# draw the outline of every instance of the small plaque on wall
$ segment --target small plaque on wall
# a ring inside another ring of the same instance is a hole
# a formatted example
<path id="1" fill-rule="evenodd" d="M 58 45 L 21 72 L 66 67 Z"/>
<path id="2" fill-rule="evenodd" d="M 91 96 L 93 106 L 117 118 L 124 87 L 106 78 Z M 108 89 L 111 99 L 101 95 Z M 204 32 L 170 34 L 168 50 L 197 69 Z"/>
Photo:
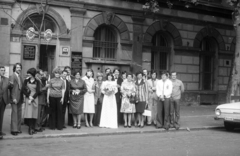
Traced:
<path id="1" fill-rule="evenodd" d="M 70 56 L 70 46 L 61 46 L 60 49 L 61 47 L 60 51 L 61 49 L 60 55 L 63 56 Z"/>
<path id="2" fill-rule="evenodd" d="M 23 45 L 23 59 L 26 60 L 35 60 L 36 50 L 36 46 L 30 45 Z"/>

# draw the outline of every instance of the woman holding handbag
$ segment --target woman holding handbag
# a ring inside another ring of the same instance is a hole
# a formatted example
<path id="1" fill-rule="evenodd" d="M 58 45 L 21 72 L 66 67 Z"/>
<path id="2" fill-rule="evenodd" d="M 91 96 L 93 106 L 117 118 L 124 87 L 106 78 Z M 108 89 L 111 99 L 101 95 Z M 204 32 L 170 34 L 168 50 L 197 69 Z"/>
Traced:
<path id="1" fill-rule="evenodd" d="M 135 100 L 136 91 L 135 84 L 132 82 L 133 76 L 132 74 L 127 74 L 126 79 L 127 80 L 123 82 L 121 86 L 122 100 L 120 112 L 124 114 L 124 125 L 125 129 L 127 127 L 131 128 L 131 119 L 132 113 L 134 113 L 136 112 L 135 103 L 134 98 Z"/>
<path id="2" fill-rule="evenodd" d="M 36 120 L 38 117 L 38 96 L 40 92 L 40 82 L 35 78 L 36 72 L 37 72 L 35 68 L 31 68 L 27 71 L 28 79 L 25 79 L 22 89 L 23 89 L 23 93 L 25 96 L 25 106 L 24 117 L 29 127 L 29 131 L 28 129 L 29 135 L 32 135 L 36 133 L 35 128 Z"/>

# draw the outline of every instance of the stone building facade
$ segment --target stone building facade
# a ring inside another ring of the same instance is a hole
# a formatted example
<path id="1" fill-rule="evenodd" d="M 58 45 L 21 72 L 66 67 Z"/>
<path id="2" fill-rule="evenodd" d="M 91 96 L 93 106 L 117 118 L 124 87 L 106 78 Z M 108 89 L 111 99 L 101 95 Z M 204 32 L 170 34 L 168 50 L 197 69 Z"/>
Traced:
<path id="1" fill-rule="evenodd" d="M 50 71 L 56 66 L 70 66 L 75 70 L 81 70 L 84 76 L 87 68 L 92 68 L 94 72 L 103 71 L 107 68 L 119 68 L 123 71 L 128 71 L 135 72 L 143 69 L 156 70 L 160 76 L 161 70 L 177 71 L 179 79 L 183 80 L 186 90 L 182 99 L 183 104 L 216 103 L 223 103 L 225 100 L 226 91 L 230 73 L 235 43 L 235 34 L 230 17 L 231 10 L 223 9 L 225 14 L 214 12 L 216 9 L 211 13 L 204 11 L 197 13 L 193 10 L 162 7 L 159 12 L 154 16 L 145 14 L 142 9 L 142 4 L 135 2 L 131 2 L 119 0 L 93 0 L 89 1 L 83 0 L 50 0 L 47 8 L 46 18 L 41 35 L 43 36 L 40 43 L 37 37 L 30 40 L 26 38 L 26 34 L 30 26 L 36 29 L 40 26 L 41 16 L 41 1 L 37 0 L 23 0 L 17 3 L 13 0 L 0 0 L 0 64 L 8 67 L 11 74 L 13 64 L 20 61 L 23 65 L 23 73 L 24 75 L 29 67 L 36 67 Z M 47 29 L 51 29 L 53 33 L 52 39 L 48 41 L 43 37 L 44 33 Z M 33 58 L 26 56 L 31 52 L 35 54 Z M 40 48 L 36 45 L 40 44 Z"/>

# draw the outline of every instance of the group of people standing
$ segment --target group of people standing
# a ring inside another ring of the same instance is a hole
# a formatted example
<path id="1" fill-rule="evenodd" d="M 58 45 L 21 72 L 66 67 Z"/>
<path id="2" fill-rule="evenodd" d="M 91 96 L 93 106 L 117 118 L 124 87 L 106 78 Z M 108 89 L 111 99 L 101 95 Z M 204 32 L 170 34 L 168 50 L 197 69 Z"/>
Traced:
<path id="1" fill-rule="evenodd" d="M 6 105 L 10 103 L 12 107 L 11 124 L 11 135 L 17 135 L 23 132 L 21 131 L 22 115 L 22 104 L 25 103 L 24 112 L 24 123 L 29 126 L 29 135 L 44 131 L 44 126 L 48 126 L 53 130 L 61 130 L 65 127 L 65 118 L 66 110 L 68 110 L 68 123 L 79 130 L 81 126 L 82 115 L 84 115 L 85 127 L 91 127 L 96 126 L 108 128 L 116 128 L 120 125 L 131 128 L 132 124 L 136 127 L 143 128 L 145 124 L 150 125 L 154 124 L 158 128 L 164 128 L 167 130 L 172 127 L 179 129 L 180 106 L 179 103 L 181 95 L 184 91 L 184 86 L 182 82 L 176 78 L 176 72 L 171 72 L 171 79 L 168 72 L 162 72 L 161 79 L 157 79 L 157 72 L 153 71 L 149 74 L 147 70 L 144 70 L 135 74 L 124 72 L 120 75 L 119 69 L 114 69 L 112 73 L 110 68 L 106 69 L 105 74 L 98 72 L 94 80 L 94 72 L 89 68 L 83 77 L 79 70 L 71 74 L 71 69 L 68 65 L 62 70 L 56 67 L 52 72 L 51 78 L 41 70 L 37 70 L 31 67 L 27 72 L 27 77 L 23 80 L 21 74 L 22 64 L 16 63 L 13 68 L 13 73 L 9 79 L 4 76 L 5 70 L 4 66 L 0 66 L 0 138 L 3 138 L 2 126 L 3 116 Z M 150 116 L 143 116 L 146 110 L 152 111 Z M 10 102 L 8 98 L 8 89 L 10 92 Z"/>

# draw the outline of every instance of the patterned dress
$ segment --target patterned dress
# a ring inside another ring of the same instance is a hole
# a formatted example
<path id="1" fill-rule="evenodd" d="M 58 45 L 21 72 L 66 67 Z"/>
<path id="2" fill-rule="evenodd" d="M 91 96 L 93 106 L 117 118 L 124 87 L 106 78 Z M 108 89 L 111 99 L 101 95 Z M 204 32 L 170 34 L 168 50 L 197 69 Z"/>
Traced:
<path id="1" fill-rule="evenodd" d="M 136 92 L 135 84 L 132 82 L 124 81 L 126 82 L 123 82 L 121 86 L 122 98 L 121 108 L 120 112 L 123 113 L 134 113 L 136 112 L 135 103 L 131 103 L 130 100 L 130 96 L 134 96 L 135 98 Z"/>
<path id="2" fill-rule="evenodd" d="M 136 113 L 143 113 L 146 107 L 146 104 L 148 100 L 148 88 L 147 81 L 146 83 L 143 79 L 140 81 L 137 80 L 135 84 L 136 84 L 136 93 L 138 103 L 137 101 L 136 105 Z"/>

